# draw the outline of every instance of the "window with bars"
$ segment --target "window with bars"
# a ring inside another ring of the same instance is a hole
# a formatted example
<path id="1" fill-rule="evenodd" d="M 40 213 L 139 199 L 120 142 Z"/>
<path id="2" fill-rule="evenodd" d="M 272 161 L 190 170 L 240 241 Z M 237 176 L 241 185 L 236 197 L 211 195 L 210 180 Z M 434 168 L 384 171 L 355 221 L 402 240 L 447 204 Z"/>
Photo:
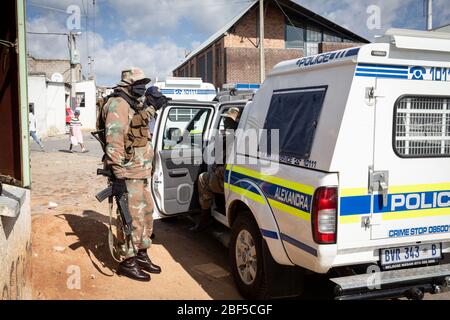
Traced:
<path id="1" fill-rule="evenodd" d="M 175 108 L 171 110 L 170 109 L 169 116 L 170 121 L 175 122 L 188 122 L 192 120 L 195 116 L 199 110 L 198 109 L 180 108 Z"/>
<path id="2" fill-rule="evenodd" d="M 409 158 L 440 157 L 450 157 L 450 97 L 419 97 L 407 96 L 398 101 L 395 108 L 394 145 L 395 151 L 400 157 Z"/>

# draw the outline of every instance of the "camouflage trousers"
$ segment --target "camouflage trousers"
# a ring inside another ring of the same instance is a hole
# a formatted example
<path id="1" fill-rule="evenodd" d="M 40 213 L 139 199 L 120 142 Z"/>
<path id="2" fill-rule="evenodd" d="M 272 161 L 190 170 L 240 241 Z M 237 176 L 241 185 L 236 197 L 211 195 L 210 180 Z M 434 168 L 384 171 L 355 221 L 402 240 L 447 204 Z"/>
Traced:
<path id="1" fill-rule="evenodd" d="M 202 209 L 205 210 L 211 209 L 213 202 L 214 194 L 224 194 L 224 186 L 225 166 L 217 166 L 210 172 L 206 172 L 201 174 L 198 181 L 199 199 L 200 204 Z"/>
<path id="2" fill-rule="evenodd" d="M 120 247 L 121 255 L 126 259 L 133 257 L 137 254 L 133 249 L 133 245 L 136 250 L 148 249 L 152 243 L 151 237 L 153 232 L 153 211 L 154 207 L 151 195 L 149 180 L 127 180 L 126 182 L 128 193 L 128 205 L 130 214 L 132 218 L 132 237 L 133 243 L 129 239 L 126 239 L 121 231 L 121 222 L 118 218 L 118 240 Z"/>

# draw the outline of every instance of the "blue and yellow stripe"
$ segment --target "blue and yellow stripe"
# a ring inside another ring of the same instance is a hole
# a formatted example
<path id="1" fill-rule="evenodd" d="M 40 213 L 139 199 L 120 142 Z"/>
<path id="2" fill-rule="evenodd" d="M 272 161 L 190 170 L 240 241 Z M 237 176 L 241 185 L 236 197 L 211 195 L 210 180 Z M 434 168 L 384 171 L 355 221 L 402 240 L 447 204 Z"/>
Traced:
<path id="1" fill-rule="evenodd" d="M 344 224 L 361 223 L 361 216 L 374 214 L 381 214 L 383 221 L 391 221 L 407 219 L 432 217 L 439 216 L 446 216 L 450 215 L 450 208 L 433 208 L 425 209 L 421 208 L 411 210 L 404 207 L 392 212 L 392 202 L 393 196 L 398 195 L 407 196 L 411 194 L 419 194 L 426 199 L 426 203 L 432 202 L 434 193 L 439 192 L 450 192 L 450 183 L 443 183 L 439 184 L 430 184 L 403 186 L 394 186 L 389 188 L 388 202 L 387 206 L 382 206 L 383 200 L 382 194 L 373 196 L 373 211 L 372 208 L 372 196 L 368 194 L 367 188 L 345 189 L 341 191 L 340 204 L 340 223 Z"/>
<path id="2" fill-rule="evenodd" d="M 314 187 L 309 186 L 277 177 L 264 174 L 260 172 L 236 166 L 234 166 L 231 172 L 227 166 L 225 187 L 231 189 L 229 190 L 264 205 L 267 200 L 270 206 L 283 212 L 297 217 L 306 221 L 311 221 L 310 212 L 310 207 L 312 203 L 312 197 L 314 193 Z M 282 202 L 276 194 L 281 190 L 304 200 L 304 204 L 301 206 L 291 202 Z M 263 195 L 252 185 L 253 182 L 262 191 Z M 304 210 L 307 206 L 308 210 Z"/>

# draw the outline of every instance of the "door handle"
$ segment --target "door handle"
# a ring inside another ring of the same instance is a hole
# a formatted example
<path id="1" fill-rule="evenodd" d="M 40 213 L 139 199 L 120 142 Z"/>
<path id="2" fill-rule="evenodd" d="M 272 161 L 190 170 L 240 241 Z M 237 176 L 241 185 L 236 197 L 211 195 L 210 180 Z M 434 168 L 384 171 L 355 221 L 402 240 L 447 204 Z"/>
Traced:
<path id="1" fill-rule="evenodd" d="M 189 173 L 190 172 L 186 169 L 175 169 L 173 170 L 169 170 L 169 176 L 172 178 L 184 177 L 188 175 Z"/>
<path id="2" fill-rule="evenodd" d="M 389 191 L 389 172 L 387 171 L 374 171 L 371 167 L 369 170 L 369 190 L 371 194 L 373 194 L 378 191 L 378 193 L 382 195 L 382 204 L 383 208 L 387 207 L 388 205 Z M 381 207 L 381 202 L 380 205 Z"/>
<path id="3" fill-rule="evenodd" d="M 383 197 L 383 207 L 387 207 L 388 203 L 388 186 L 385 181 L 380 181 L 379 184 L 379 189 Z"/>

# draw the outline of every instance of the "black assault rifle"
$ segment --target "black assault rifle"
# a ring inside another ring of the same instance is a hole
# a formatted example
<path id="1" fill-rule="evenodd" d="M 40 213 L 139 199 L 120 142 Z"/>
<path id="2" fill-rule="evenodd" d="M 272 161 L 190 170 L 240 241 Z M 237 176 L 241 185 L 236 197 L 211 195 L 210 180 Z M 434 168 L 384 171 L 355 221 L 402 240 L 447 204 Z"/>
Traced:
<path id="1" fill-rule="evenodd" d="M 129 211 L 128 204 L 128 198 L 127 194 L 123 194 L 120 198 L 113 196 L 113 189 L 111 185 L 111 181 L 115 178 L 110 170 L 98 169 L 96 174 L 98 175 L 104 176 L 109 178 L 109 187 L 97 194 L 96 198 L 100 203 L 109 198 L 112 204 L 112 197 L 116 198 L 116 202 L 118 209 L 122 222 L 124 230 L 124 234 L 127 236 L 131 236 L 132 232 L 132 218 Z"/>

